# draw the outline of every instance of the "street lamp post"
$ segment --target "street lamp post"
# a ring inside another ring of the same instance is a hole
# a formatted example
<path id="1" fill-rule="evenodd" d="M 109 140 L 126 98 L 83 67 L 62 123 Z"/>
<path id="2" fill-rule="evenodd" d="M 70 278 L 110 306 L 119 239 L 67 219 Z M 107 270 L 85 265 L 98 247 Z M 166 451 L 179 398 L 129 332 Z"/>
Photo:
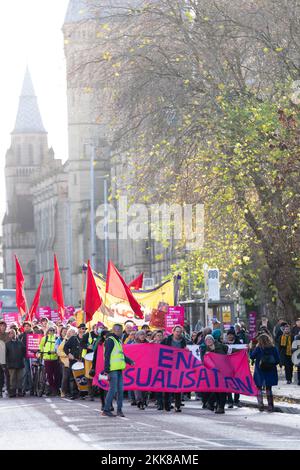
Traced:
<path id="1" fill-rule="evenodd" d="M 204 308 L 205 314 L 205 319 L 204 323 L 205 327 L 207 327 L 208 313 L 208 266 L 205 262 L 205 264 L 203 264 L 204 276 L 204 283 L 205 301 L 205 310 Z"/>
<path id="2" fill-rule="evenodd" d="M 104 195 L 104 244 L 105 266 L 105 274 L 106 276 L 107 265 L 108 267 L 109 255 L 109 242 L 108 244 L 109 236 L 109 222 L 108 217 L 109 219 L 108 206 L 108 184 L 107 180 L 109 176 L 110 175 L 104 175 L 102 176 L 97 176 L 96 179 L 103 179 Z"/>
<path id="3" fill-rule="evenodd" d="M 95 270 L 96 241 L 95 238 L 95 191 L 94 193 L 95 187 L 94 169 L 95 155 L 95 149 L 94 145 L 91 145 L 90 169 L 90 184 L 91 188 L 90 199 L 90 227 L 91 249 L 91 264 Z"/>

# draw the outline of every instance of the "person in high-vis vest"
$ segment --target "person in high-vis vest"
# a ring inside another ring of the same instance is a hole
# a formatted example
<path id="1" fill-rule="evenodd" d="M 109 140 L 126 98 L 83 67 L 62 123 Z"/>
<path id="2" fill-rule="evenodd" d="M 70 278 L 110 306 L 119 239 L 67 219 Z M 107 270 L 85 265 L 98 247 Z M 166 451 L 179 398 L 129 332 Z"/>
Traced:
<path id="1" fill-rule="evenodd" d="M 55 334 L 55 327 L 49 327 L 46 334 L 42 339 L 39 347 L 39 351 L 44 361 L 46 374 L 50 389 L 51 394 L 54 396 L 58 395 L 60 386 L 60 370 L 58 358 L 57 354 L 55 350 L 55 344 L 57 338 Z"/>
<path id="2" fill-rule="evenodd" d="M 104 409 L 102 413 L 104 416 L 115 417 L 111 410 L 113 398 L 117 393 L 117 416 L 124 417 L 122 409 L 123 405 L 123 372 L 126 368 L 126 364 L 134 365 L 134 361 L 124 355 L 121 339 L 123 331 L 121 325 L 115 324 L 112 329 L 112 333 L 106 340 L 104 346 L 104 373 L 109 375 L 109 390 L 106 397 Z"/>

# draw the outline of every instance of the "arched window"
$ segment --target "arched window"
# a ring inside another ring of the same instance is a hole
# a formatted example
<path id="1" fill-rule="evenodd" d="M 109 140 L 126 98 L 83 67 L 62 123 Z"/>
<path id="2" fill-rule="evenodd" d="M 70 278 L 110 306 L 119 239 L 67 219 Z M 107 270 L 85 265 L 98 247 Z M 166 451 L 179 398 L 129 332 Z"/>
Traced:
<path id="1" fill-rule="evenodd" d="M 28 266 L 29 276 L 29 284 L 30 288 L 35 288 L 36 286 L 36 266 L 35 261 L 31 261 Z"/>

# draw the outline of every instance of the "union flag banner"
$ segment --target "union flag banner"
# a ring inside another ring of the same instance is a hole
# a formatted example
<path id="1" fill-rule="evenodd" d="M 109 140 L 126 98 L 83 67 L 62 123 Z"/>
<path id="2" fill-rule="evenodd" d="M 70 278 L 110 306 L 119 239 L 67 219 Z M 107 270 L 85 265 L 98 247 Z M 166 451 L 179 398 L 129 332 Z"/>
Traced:
<path id="1" fill-rule="evenodd" d="M 168 310 L 168 307 L 174 305 L 174 280 L 171 278 L 155 288 L 146 290 L 131 291 L 133 295 L 142 308 L 144 315 L 144 319 L 140 319 L 136 317 L 128 302 L 119 299 L 106 292 L 106 285 L 105 278 L 100 274 L 94 272 L 94 276 L 100 295 L 103 300 L 101 307 L 94 315 L 93 319 L 90 323 L 90 327 L 99 322 L 104 322 L 110 328 L 115 323 L 124 323 L 128 320 L 132 320 L 138 326 L 142 326 L 145 322 L 156 328 L 164 328 L 164 317 Z"/>

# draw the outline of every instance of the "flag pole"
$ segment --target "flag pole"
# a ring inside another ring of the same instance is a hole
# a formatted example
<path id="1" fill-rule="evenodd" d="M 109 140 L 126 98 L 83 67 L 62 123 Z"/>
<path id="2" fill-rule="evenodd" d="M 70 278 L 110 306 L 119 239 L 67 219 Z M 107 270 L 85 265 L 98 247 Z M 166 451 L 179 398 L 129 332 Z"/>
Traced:
<path id="1" fill-rule="evenodd" d="M 84 324 L 86 321 L 86 314 L 84 308 L 84 303 L 85 285 L 85 277 L 87 270 L 87 264 L 83 264 L 82 267 L 82 277 L 81 294 L 81 309 L 83 313 L 83 318 Z"/>

